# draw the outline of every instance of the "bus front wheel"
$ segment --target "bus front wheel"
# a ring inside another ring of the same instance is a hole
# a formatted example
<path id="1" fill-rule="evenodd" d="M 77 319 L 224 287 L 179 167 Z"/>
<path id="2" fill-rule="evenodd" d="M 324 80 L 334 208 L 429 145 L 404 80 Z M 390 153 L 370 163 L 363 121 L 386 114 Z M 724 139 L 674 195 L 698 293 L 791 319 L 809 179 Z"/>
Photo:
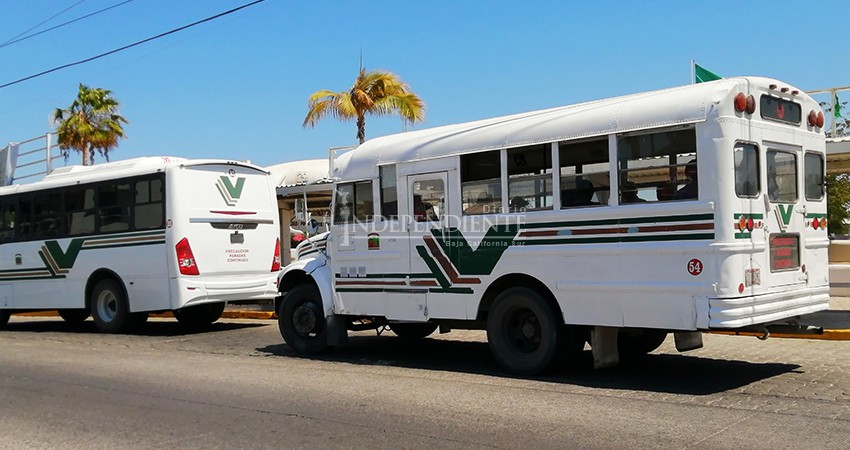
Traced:
<path id="1" fill-rule="evenodd" d="M 328 348 L 327 332 L 327 324 L 323 310 L 321 296 L 316 286 L 311 284 L 301 284 L 290 290 L 284 297 L 278 312 L 278 324 L 281 335 L 290 348 L 301 354 L 320 354 Z"/>
<path id="2" fill-rule="evenodd" d="M 0 310 L 0 329 L 2 329 L 5 327 L 9 320 L 11 315 L 11 312 L 7 310 Z"/>
<path id="3" fill-rule="evenodd" d="M 552 364 L 557 353 L 562 325 L 556 320 L 554 312 L 545 299 L 535 291 L 524 287 L 515 287 L 502 292 L 495 300 L 487 318 L 487 336 L 490 349 L 498 363 L 509 372 L 521 375 L 534 375 L 546 370 Z"/>
<path id="4" fill-rule="evenodd" d="M 187 307 L 173 311 L 174 316 L 183 326 L 193 329 L 207 327 L 219 319 L 223 314 L 225 307 L 225 302 L 219 302 Z"/>
<path id="5" fill-rule="evenodd" d="M 95 286 L 92 292 L 91 301 L 91 314 L 98 330 L 105 333 L 117 333 L 123 331 L 129 324 L 130 313 L 127 301 L 120 286 L 115 280 L 107 278 L 99 281 Z"/>

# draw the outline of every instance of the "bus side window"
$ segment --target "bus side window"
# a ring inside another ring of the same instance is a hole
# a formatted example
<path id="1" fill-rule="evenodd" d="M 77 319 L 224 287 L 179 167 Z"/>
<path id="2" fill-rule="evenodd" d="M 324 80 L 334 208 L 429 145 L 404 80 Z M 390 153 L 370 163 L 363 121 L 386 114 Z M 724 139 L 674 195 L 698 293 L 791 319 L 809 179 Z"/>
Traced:
<path id="1" fill-rule="evenodd" d="M 531 146 L 515 148 L 507 150 L 508 187 L 509 207 L 511 212 L 519 212 L 539 210 L 548 210 L 552 209 L 553 196 L 552 189 L 553 182 L 552 178 L 551 143 Z"/>
<path id="2" fill-rule="evenodd" d="M 592 205 L 608 204 L 610 189 L 608 139 L 597 139 L 574 142 L 562 142 L 558 144 L 560 167 L 561 207 L 565 208 Z"/>
<path id="3" fill-rule="evenodd" d="M 109 184 L 98 187 L 97 205 L 98 209 L 98 222 L 97 226 L 99 231 L 104 232 L 126 231 L 130 229 L 130 206 L 132 202 L 130 195 L 130 186 L 127 182 L 122 184 Z"/>
<path id="4" fill-rule="evenodd" d="M 461 190 L 463 215 L 475 215 L 501 212 L 502 203 L 501 178 L 501 153 L 498 149 L 497 150 L 478 153 L 460 155 L 461 171 Z"/>
<path id="5" fill-rule="evenodd" d="M 735 189 L 737 197 L 750 198 L 758 196 L 760 192 L 759 165 L 759 157 L 757 147 L 751 144 L 738 143 L 734 150 L 735 182 Z"/>
<path id="6" fill-rule="evenodd" d="M 648 133 L 625 134 L 618 137 L 617 145 L 620 194 L 621 203 L 629 203 L 637 201 L 652 201 L 693 200 L 698 198 L 698 189 L 695 128 L 691 126 L 686 128 Z M 633 195 L 632 190 L 636 190 L 637 195 Z"/>
<path id="7" fill-rule="evenodd" d="M 0 206 L 0 242 L 9 242 L 14 240 L 14 235 L 16 202 L 16 198 L 10 198 L 4 200 Z"/>
<path id="8" fill-rule="evenodd" d="M 374 204 L 372 194 L 372 181 L 361 181 L 363 182 L 347 183 L 338 185 L 336 189 L 336 196 L 334 216 L 334 224 L 352 223 L 356 220 L 361 221 L 371 220 L 374 215 Z"/>
<path id="9" fill-rule="evenodd" d="M 162 200 L 162 179 L 152 179 L 135 182 L 135 197 L 133 217 L 134 229 L 140 230 L 162 228 L 164 224 L 164 211 Z"/>
<path id="10" fill-rule="evenodd" d="M 93 188 L 76 188 L 65 191 L 65 213 L 68 226 L 68 235 L 73 236 L 83 235 L 93 233 L 95 228 L 95 214 L 94 205 L 95 193 Z"/>
<path id="11" fill-rule="evenodd" d="M 396 165 L 389 165 L 379 167 L 380 177 L 381 215 L 386 219 L 398 219 L 398 199 L 396 172 Z"/>

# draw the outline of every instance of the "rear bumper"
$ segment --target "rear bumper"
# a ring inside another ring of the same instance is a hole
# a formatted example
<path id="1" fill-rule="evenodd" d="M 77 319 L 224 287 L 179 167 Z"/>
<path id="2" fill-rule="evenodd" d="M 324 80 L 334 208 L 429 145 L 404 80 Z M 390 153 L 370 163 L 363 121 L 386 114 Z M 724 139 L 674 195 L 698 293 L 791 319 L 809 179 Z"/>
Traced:
<path id="1" fill-rule="evenodd" d="M 206 303 L 247 300 L 266 300 L 273 299 L 278 295 L 277 288 L 277 272 L 259 275 L 241 275 L 237 277 L 229 277 L 225 276 L 196 278 L 186 277 L 172 279 L 172 297 L 174 299 L 173 310 L 188 306 Z"/>
<path id="2" fill-rule="evenodd" d="M 829 285 L 809 288 L 797 289 L 791 291 L 736 298 L 708 298 L 708 318 L 707 329 L 733 329 L 779 321 L 828 309 L 829 305 Z"/>

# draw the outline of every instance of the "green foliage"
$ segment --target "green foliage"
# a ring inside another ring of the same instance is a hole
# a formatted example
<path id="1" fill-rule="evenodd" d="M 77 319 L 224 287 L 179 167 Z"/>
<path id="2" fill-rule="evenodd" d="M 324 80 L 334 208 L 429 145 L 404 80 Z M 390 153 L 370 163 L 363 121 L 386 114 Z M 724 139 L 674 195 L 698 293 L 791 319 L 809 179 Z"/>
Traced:
<path id="1" fill-rule="evenodd" d="M 110 150 L 118 145 L 118 139 L 125 137 L 122 125 L 129 122 L 118 113 L 119 102 L 111 97 L 111 91 L 99 88 L 90 88 L 80 83 L 77 99 L 66 109 L 56 109 L 54 113 L 54 120 L 58 125 L 57 129 L 59 146 L 67 160 L 68 150 L 73 150 L 82 154 L 82 165 L 93 165 L 95 152 L 100 153 L 108 163 Z"/>
<path id="2" fill-rule="evenodd" d="M 344 121 L 356 120 L 358 141 L 362 144 L 365 140 L 365 115 L 383 116 L 397 114 L 404 120 L 411 123 L 424 121 L 425 104 L 396 74 L 378 70 L 368 72 L 362 68 L 359 75 L 349 91 L 337 92 L 322 90 L 313 93 L 308 99 L 308 112 L 301 126 L 312 127 L 320 120 L 328 116 Z"/>
<path id="3" fill-rule="evenodd" d="M 846 174 L 826 175 L 827 191 L 827 211 L 828 229 L 829 233 L 839 235 L 848 234 L 848 225 L 844 222 L 850 219 L 850 211 L 847 210 L 850 205 L 850 175 Z"/>

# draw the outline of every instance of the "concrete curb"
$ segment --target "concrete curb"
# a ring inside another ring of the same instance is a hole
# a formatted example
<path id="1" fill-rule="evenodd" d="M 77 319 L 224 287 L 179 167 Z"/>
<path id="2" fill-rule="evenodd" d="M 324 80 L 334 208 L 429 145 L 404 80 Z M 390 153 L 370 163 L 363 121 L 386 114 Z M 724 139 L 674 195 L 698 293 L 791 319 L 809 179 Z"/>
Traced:
<path id="1" fill-rule="evenodd" d="M 276 313 L 268 311 L 240 311 L 234 310 L 232 311 L 224 311 L 221 318 L 236 319 L 247 319 L 270 320 L 276 320 L 277 318 Z M 54 311 L 35 311 L 33 312 L 13 313 L 12 316 L 39 317 L 58 317 L 58 312 Z M 151 314 L 150 317 L 167 318 L 171 318 L 175 316 L 170 312 Z"/>

